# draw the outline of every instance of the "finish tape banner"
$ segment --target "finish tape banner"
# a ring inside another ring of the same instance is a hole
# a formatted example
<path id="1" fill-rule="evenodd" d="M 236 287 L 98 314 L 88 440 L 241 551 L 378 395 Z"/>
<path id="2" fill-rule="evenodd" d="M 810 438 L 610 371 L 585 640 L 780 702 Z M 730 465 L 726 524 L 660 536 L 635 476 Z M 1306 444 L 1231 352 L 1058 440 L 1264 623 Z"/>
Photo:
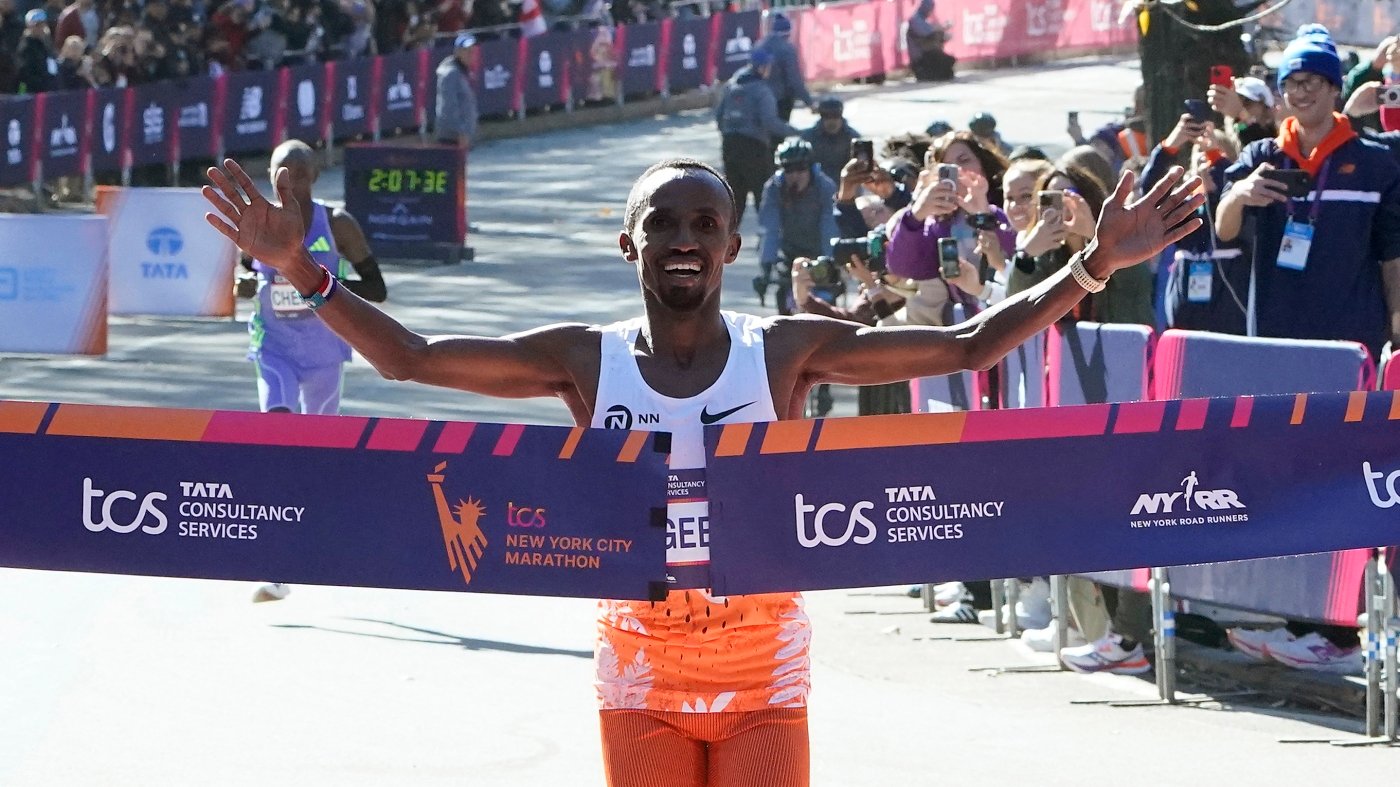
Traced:
<path id="1" fill-rule="evenodd" d="M 707 429 L 710 561 L 714 592 L 720 595 L 913 583 L 954 577 L 969 580 L 1252 559 L 1388 545 L 1400 542 L 1400 392 L 1184 400 L 1055 408 L 728 425 Z"/>
<path id="2" fill-rule="evenodd" d="M 665 539 L 666 439 L 635 431 L 233 412 L 105 407 L 0 401 L 0 567 L 350 586 L 625 599 L 650 599 L 665 589 Z"/>

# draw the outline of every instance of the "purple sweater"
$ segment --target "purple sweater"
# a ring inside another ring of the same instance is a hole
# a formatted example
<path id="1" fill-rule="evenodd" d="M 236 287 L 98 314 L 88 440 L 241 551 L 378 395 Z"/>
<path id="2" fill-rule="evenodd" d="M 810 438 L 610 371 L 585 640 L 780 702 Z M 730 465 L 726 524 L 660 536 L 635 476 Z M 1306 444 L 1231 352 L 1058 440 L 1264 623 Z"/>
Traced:
<path id="1" fill-rule="evenodd" d="M 921 223 L 913 216 L 911 209 L 906 207 L 895 214 L 888 223 L 887 266 L 891 273 L 912 280 L 927 280 L 939 278 L 938 240 L 950 236 L 959 239 L 962 258 L 975 263 L 976 232 L 966 223 L 967 214 L 961 210 L 943 218 L 930 218 Z M 999 227 L 997 233 L 1003 250 L 1009 259 L 1014 254 L 1016 234 L 1001 207 L 991 206 L 991 213 L 997 217 Z"/>

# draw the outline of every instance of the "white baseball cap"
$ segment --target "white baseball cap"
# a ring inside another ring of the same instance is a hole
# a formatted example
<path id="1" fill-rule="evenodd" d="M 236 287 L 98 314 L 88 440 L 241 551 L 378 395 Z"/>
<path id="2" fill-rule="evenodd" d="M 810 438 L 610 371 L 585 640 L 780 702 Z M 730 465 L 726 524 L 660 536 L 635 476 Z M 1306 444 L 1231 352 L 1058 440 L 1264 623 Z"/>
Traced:
<path id="1" fill-rule="evenodd" d="M 1275 98 L 1273 93 L 1264 81 L 1255 77 L 1245 77 L 1235 80 L 1235 91 L 1243 98 L 1257 102 L 1261 102 L 1271 108 L 1275 106 Z"/>

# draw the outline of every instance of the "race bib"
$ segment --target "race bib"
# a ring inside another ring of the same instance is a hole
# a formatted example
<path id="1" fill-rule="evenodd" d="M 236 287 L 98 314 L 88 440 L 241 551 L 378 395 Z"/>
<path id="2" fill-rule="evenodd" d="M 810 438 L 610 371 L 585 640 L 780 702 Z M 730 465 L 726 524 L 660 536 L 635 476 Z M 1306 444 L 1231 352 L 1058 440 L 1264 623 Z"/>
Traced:
<path id="1" fill-rule="evenodd" d="M 1187 284 L 1187 302 L 1199 304 L 1208 303 L 1212 300 L 1213 276 L 1214 263 L 1208 260 L 1204 261 L 1199 260 L 1189 262 Z"/>
<path id="2" fill-rule="evenodd" d="M 302 319 L 310 316 L 312 312 L 294 286 L 281 275 L 276 275 L 270 286 L 270 296 L 275 316 L 280 319 Z"/>
<path id="3" fill-rule="evenodd" d="M 709 586 L 709 506 L 706 493 L 704 468 L 691 469 L 673 469 L 668 474 L 666 559 L 668 580 L 677 588 Z"/>
<path id="4" fill-rule="evenodd" d="M 1290 220 L 1286 226 L 1277 259 L 1277 265 L 1282 268 L 1298 271 L 1305 270 L 1315 229 L 1311 225 L 1297 222 Z"/>

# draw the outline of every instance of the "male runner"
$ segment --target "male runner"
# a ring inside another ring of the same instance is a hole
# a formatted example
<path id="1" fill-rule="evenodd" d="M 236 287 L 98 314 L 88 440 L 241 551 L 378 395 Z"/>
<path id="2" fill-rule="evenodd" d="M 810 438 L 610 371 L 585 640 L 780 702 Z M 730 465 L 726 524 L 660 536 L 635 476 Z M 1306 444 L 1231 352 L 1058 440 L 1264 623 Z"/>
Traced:
<path id="1" fill-rule="evenodd" d="M 343 380 L 342 365 L 351 359 L 350 347 L 313 315 L 294 286 L 267 264 L 253 256 L 243 264 L 256 274 L 256 290 L 248 293 L 240 280 L 240 294 L 256 298 L 249 324 L 250 341 L 248 358 L 255 363 L 261 411 L 338 414 Z M 271 154 L 270 173 L 285 168 L 303 230 L 302 243 L 313 262 L 335 273 L 347 289 L 368 300 L 382 302 L 388 297 L 385 282 L 357 221 L 343 209 L 333 209 L 312 199 L 311 190 L 320 173 L 315 152 L 305 143 L 293 140 L 282 143 Z M 256 589 L 254 603 L 285 599 L 291 590 L 285 583 L 269 583 Z M 346 259 L 352 264 L 360 280 L 344 280 Z"/>
<path id="2" fill-rule="evenodd" d="M 877 328 L 815 316 L 758 318 L 719 310 L 722 272 L 740 252 L 736 199 L 716 169 L 697 161 L 680 159 L 661 162 L 642 173 L 629 194 L 619 244 L 623 258 L 637 268 L 644 316 L 614 325 L 558 324 L 503 337 L 429 337 L 414 333 L 355 295 L 345 292 L 307 255 L 289 174 L 273 176 L 282 207 L 267 202 L 235 161 L 208 172 L 212 185 L 202 191 L 217 212 L 205 217 L 244 250 L 272 265 L 315 305 L 317 314 L 385 376 L 505 397 L 558 396 L 581 426 L 603 426 L 607 408 L 618 403 L 661 414 L 659 428 L 673 432 L 671 470 L 703 466 L 702 423 L 800 419 L 808 389 L 821 381 L 861 386 L 987 367 L 1060 317 L 1117 270 L 1149 258 L 1201 225 L 1195 214 L 1199 181 L 1177 169 L 1139 200 L 1129 202 L 1135 179 L 1127 174 L 1103 209 L 1096 239 L 1051 278 L 958 326 Z M 718 597 L 701 590 L 676 590 L 663 602 L 603 601 L 597 662 L 604 760 L 610 785 L 806 785 L 809 777 L 806 705 L 809 682 L 809 625 L 797 593 Z"/>

